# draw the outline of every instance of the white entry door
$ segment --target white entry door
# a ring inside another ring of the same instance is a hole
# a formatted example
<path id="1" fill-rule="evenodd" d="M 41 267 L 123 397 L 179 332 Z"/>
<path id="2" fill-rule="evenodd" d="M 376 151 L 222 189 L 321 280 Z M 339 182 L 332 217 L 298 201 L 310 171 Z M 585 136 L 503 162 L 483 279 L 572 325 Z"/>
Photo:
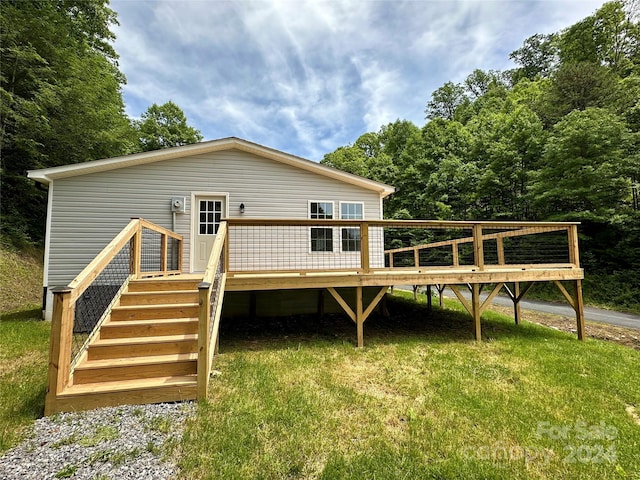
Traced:
<path id="1" fill-rule="evenodd" d="M 222 218 L 225 211 L 225 197 L 213 196 L 196 196 L 193 211 L 196 216 L 194 224 L 194 272 L 203 272 L 206 268 L 211 250 Z"/>

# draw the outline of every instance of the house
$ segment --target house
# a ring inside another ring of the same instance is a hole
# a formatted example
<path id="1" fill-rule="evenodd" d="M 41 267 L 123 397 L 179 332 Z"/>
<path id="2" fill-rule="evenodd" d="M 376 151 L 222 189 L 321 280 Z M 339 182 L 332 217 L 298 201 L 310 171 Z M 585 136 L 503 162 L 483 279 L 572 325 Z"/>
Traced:
<path id="1" fill-rule="evenodd" d="M 52 302 L 50 287 L 68 284 L 133 217 L 141 217 L 184 236 L 182 259 L 183 271 L 193 273 L 204 272 L 219 223 L 223 218 L 352 219 L 383 219 L 383 198 L 394 192 L 393 187 L 237 138 L 224 138 L 196 144 L 108 159 L 31 171 L 28 177 L 48 186 L 49 191 L 44 265 L 45 317 L 51 320 Z M 356 238 L 347 238 L 358 233 L 352 229 L 312 228 L 301 226 L 298 232 L 289 232 L 290 239 L 297 238 L 296 252 L 280 260 L 269 254 L 269 242 L 252 243 L 251 249 L 232 241 L 232 248 L 246 250 L 243 257 L 236 256 L 236 267 L 284 270 L 278 266 L 284 261 L 302 267 L 321 257 L 325 267 L 328 254 L 336 265 L 346 266 L 354 258 Z M 378 242 L 374 265 L 383 266 L 383 244 Z"/>
<path id="2" fill-rule="evenodd" d="M 481 313 L 502 289 L 513 301 L 516 324 L 520 318 L 519 303 L 531 286 L 541 281 L 553 281 L 576 311 L 578 338 L 585 338 L 577 228 L 576 223 L 406 220 L 383 220 L 383 201 L 395 188 L 237 138 L 227 138 L 186 146 L 28 172 L 29 178 L 49 186 L 44 281 L 46 296 L 45 316 L 53 321 L 45 413 L 128 403 L 148 403 L 208 397 L 209 379 L 221 317 L 305 313 L 344 312 L 356 326 L 358 348 L 364 345 L 364 323 L 392 285 L 434 285 L 440 293 L 449 285 L 472 317 L 475 340 L 481 340 Z M 482 287 L 492 288 L 486 300 L 480 301 Z M 459 289 L 469 287 L 472 301 L 466 300 Z"/>

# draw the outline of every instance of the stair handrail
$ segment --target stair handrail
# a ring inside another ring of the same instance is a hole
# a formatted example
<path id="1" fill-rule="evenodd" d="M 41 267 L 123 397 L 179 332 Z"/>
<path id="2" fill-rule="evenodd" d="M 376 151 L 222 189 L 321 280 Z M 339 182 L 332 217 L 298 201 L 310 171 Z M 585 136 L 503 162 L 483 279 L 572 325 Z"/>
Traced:
<path id="1" fill-rule="evenodd" d="M 217 349 L 219 323 L 222 310 L 222 300 L 227 276 L 225 259 L 228 254 L 228 236 L 227 221 L 222 221 L 219 225 L 209 258 L 202 282 L 198 284 L 199 296 L 198 358 L 197 369 L 197 399 L 207 399 L 212 361 Z"/>
<path id="2" fill-rule="evenodd" d="M 54 412 L 57 398 L 65 389 L 73 384 L 72 369 L 75 362 L 72 358 L 72 352 L 76 303 L 122 249 L 129 245 L 129 274 L 100 318 L 76 355 L 76 359 L 82 355 L 100 325 L 107 317 L 128 282 L 133 278 L 139 278 L 141 273 L 142 231 L 146 228 L 161 234 L 160 256 L 164 255 L 161 265 L 163 270 L 154 274 L 175 274 L 177 271 L 167 269 L 167 247 L 166 237 L 176 238 L 178 244 L 178 253 L 181 257 L 183 236 L 141 218 L 132 218 L 128 224 L 108 243 L 80 273 L 67 286 L 50 288 L 53 295 L 53 308 L 50 343 L 50 349 L 45 406 L 45 415 Z M 178 258 L 178 268 L 182 259 Z"/>

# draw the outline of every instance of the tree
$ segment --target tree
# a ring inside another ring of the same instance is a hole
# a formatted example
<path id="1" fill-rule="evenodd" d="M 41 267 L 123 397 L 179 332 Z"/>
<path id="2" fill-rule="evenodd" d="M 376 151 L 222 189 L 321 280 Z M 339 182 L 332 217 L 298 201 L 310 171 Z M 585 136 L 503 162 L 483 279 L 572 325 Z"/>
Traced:
<path id="1" fill-rule="evenodd" d="M 634 65 L 638 65 L 640 58 L 640 30 L 637 20 L 637 4 L 628 1 L 615 1 L 606 3 L 594 14 L 571 26 L 562 33 L 559 40 L 559 56 L 563 63 L 588 62 L 607 66 L 618 75 L 624 77 L 631 73 Z"/>
<path id="2" fill-rule="evenodd" d="M 202 136 L 198 130 L 188 125 L 186 117 L 183 111 L 172 101 L 169 101 L 162 105 L 152 104 L 135 124 L 139 137 L 139 146 L 142 151 L 149 151 L 196 143 L 202 140 Z"/>
<path id="3" fill-rule="evenodd" d="M 584 110 L 590 107 L 599 107 L 604 108 L 612 106 L 618 101 L 619 93 L 618 79 L 609 69 L 594 63 L 581 62 L 563 64 L 554 74 L 547 93 L 546 106 L 546 119 L 552 124 L 573 110 Z"/>
<path id="4" fill-rule="evenodd" d="M 535 174 L 535 180 L 531 188 L 531 193 L 533 204 L 538 213 L 538 218 L 549 219 L 585 219 L 593 221 L 608 221 L 630 196 L 630 179 L 624 175 L 629 168 L 630 157 L 626 156 L 629 134 L 623 120 L 606 110 L 598 108 L 588 108 L 583 111 L 573 111 L 555 125 L 545 148 L 541 167 Z"/>
<path id="5" fill-rule="evenodd" d="M 426 118 L 430 119 L 441 118 L 449 120 L 453 120 L 457 108 L 469 100 L 465 94 L 465 89 L 462 85 L 451 82 L 447 82 L 442 86 L 432 93 L 432 100 L 428 102 L 425 112 Z"/>
<path id="6" fill-rule="evenodd" d="M 46 210 L 46 194 L 25 178 L 26 170 L 78 162 L 128 153 L 134 146 L 131 126 L 124 112 L 121 87 L 125 80 L 116 65 L 117 56 L 110 43 L 115 38 L 110 28 L 117 23 L 115 14 L 103 0 L 67 0 L 63 2 L 16 1 L 0 1 L 0 43 L 2 63 L 0 78 L 0 151 L 2 174 L 1 228 L 4 239 L 15 243 L 39 241 L 43 239 Z"/>
<path id="7" fill-rule="evenodd" d="M 538 76 L 547 77 L 554 71 L 558 63 L 558 50 L 556 42 L 558 37 L 554 34 L 549 35 L 539 34 L 535 34 L 525 40 L 522 47 L 512 52 L 508 57 L 521 67 L 516 70 L 516 79 L 526 78 L 530 80 L 535 80 Z"/>

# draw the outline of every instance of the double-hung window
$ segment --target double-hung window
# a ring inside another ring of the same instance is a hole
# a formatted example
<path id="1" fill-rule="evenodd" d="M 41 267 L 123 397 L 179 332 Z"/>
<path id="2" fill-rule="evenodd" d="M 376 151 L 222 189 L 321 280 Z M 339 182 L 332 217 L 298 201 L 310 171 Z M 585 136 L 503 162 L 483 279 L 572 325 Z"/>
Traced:
<path id="1" fill-rule="evenodd" d="M 359 252 L 361 247 L 360 243 L 360 228 L 356 227 L 343 227 L 341 230 L 341 248 L 342 252 Z M 363 203 L 356 203 L 340 202 L 340 215 L 342 220 L 363 220 Z"/>
<path id="2" fill-rule="evenodd" d="M 310 231 L 311 251 L 314 252 L 333 252 L 333 228 L 319 227 L 311 227 Z M 333 202 L 325 201 L 311 201 L 309 204 L 309 215 L 310 219 L 333 219 L 333 212 L 334 206 Z"/>

